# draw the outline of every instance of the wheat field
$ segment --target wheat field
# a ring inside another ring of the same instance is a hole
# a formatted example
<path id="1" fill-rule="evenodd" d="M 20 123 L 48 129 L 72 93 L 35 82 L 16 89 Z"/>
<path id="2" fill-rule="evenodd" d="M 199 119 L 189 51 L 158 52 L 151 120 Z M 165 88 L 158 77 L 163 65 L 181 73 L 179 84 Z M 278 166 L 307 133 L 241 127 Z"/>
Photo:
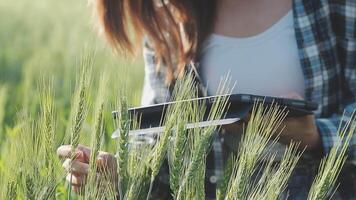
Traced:
<path id="1" fill-rule="evenodd" d="M 167 108 L 167 114 L 163 121 L 165 128 L 154 144 L 136 144 L 127 132 L 139 124 L 138 116 L 128 116 L 127 109 L 140 104 L 141 92 L 143 84 L 143 64 L 140 55 L 133 57 L 115 54 L 96 30 L 90 7 L 87 1 L 53 0 L 0 0 L 0 199 L 153 199 L 152 185 L 164 161 L 167 160 L 170 172 L 169 177 L 169 185 L 173 199 L 205 199 L 204 180 L 207 154 L 217 128 L 213 126 L 202 128 L 186 129 L 185 123 L 198 122 L 207 113 L 211 120 L 221 119 L 228 104 L 228 96 L 222 96 L 213 105 L 211 110 L 206 110 L 204 103 L 190 102 L 183 102 Z M 261 103 L 256 103 L 251 113 L 251 117 L 236 153 L 232 153 L 226 163 L 224 173 L 219 182 L 216 191 L 217 199 L 231 200 L 236 199 L 278 199 L 287 186 L 288 180 L 303 152 L 294 141 L 289 145 L 279 166 L 273 165 L 275 158 L 274 152 L 264 155 L 267 144 L 277 134 L 281 123 L 286 116 L 286 112 L 279 106 L 266 107 Z M 345 161 L 346 147 L 355 128 L 355 123 L 350 123 L 340 129 L 340 136 L 344 142 L 336 144 L 333 150 L 321 163 L 320 169 L 310 190 L 308 200 L 327 199 L 335 189 L 337 176 Z M 72 191 L 72 186 L 65 181 L 66 173 L 62 167 L 62 162 L 56 154 L 56 149 L 62 144 L 72 144 L 72 153 L 79 144 L 90 146 L 93 152 L 90 156 L 89 169 L 85 187 L 80 195 Z M 178 81 L 172 95 L 174 101 L 195 98 L 197 93 L 192 77 L 188 75 Z M 99 149 L 117 155 L 117 171 L 100 170 L 100 179 L 95 160 Z M 111 110 L 120 110 L 120 117 L 115 121 L 111 115 Z M 253 179 L 256 168 L 262 168 L 260 180 Z M 110 138 L 115 129 L 120 129 L 120 137 L 114 140 Z M 221 94 L 229 94 L 230 90 L 222 84 Z M 262 158 L 269 161 L 260 165 Z"/>

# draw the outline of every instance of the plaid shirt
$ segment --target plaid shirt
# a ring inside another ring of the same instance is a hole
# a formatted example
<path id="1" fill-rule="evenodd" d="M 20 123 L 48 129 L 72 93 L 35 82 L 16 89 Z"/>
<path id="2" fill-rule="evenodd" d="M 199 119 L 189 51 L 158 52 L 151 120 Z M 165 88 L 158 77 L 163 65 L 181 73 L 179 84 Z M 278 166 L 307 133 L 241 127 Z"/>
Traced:
<path id="1" fill-rule="evenodd" d="M 351 118 L 352 113 L 356 108 L 356 0 L 293 0 L 293 8 L 295 31 L 301 65 L 305 80 L 305 99 L 319 103 L 319 107 L 315 112 L 316 124 L 322 140 L 324 153 L 327 154 L 339 138 L 337 131 L 340 124 Z M 157 74 L 156 69 L 155 52 L 148 48 L 144 48 L 145 70 L 145 80 L 142 104 L 146 105 L 169 101 L 171 91 L 164 83 L 164 68 Z M 335 198 L 342 197 L 345 199 L 352 199 L 356 191 L 356 138 L 355 133 L 351 140 L 348 150 L 348 158 L 351 164 L 346 166 L 341 174 L 339 190 L 339 194 L 335 194 Z M 214 168 L 216 177 L 221 176 L 223 165 L 221 141 L 216 139 L 213 145 Z M 304 199 L 305 196 L 299 195 L 292 199 Z M 296 175 L 296 182 L 305 181 Z M 305 169 L 301 169 L 302 173 L 306 173 Z M 345 118 L 342 117 L 345 110 Z M 312 179 L 308 180 L 311 184 Z"/>

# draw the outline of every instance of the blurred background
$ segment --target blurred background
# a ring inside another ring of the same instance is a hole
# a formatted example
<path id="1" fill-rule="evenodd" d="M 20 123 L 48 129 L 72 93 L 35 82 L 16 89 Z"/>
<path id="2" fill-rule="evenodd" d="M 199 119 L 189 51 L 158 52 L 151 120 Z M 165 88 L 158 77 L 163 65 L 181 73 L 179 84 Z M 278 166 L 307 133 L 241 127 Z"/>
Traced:
<path id="1" fill-rule="evenodd" d="M 92 15 L 92 6 L 85 0 L 74 1 L 68 0 L 0 0 L 0 133 L 1 141 L 5 136 L 16 124 L 16 116 L 19 111 L 24 110 L 31 115 L 37 115 L 39 107 L 39 94 L 38 87 L 42 79 L 53 80 L 53 86 L 56 109 L 58 113 L 57 125 L 58 135 L 63 135 L 69 118 L 72 97 L 80 65 L 80 59 L 89 52 L 95 51 L 92 87 L 92 95 L 95 96 L 95 89 L 101 74 L 105 71 L 109 72 L 108 105 L 106 109 L 106 115 L 109 119 L 113 103 L 117 97 L 117 91 L 121 88 L 126 88 L 131 106 L 139 105 L 143 81 L 143 66 L 141 56 L 133 57 L 126 57 L 115 54 L 95 28 L 96 21 Z M 112 120 L 107 119 L 107 136 L 112 130 Z"/>
<path id="2" fill-rule="evenodd" d="M 89 110 L 80 134 L 80 143 L 89 146 L 94 127 L 94 112 L 95 100 L 98 95 L 98 87 L 100 78 L 107 74 L 107 89 L 108 93 L 105 97 L 104 120 L 104 134 L 101 149 L 112 153 L 116 150 L 115 143 L 110 137 L 115 128 L 111 113 L 116 108 L 115 104 L 121 95 L 125 95 L 130 107 L 139 105 L 143 85 L 144 69 L 141 54 L 134 57 L 115 54 L 95 28 L 96 22 L 92 15 L 93 8 L 88 4 L 88 0 L 0 0 L 0 200 L 2 191 L 7 187 L 7 193 L 12 187 L 25 194 L 25 190 L 36 188 L 42 189 L 48 174 L 54 173 L 56 195 L 56 199 L 66 199 L 68 190 L 64 180 L 65 172 L 61 166 L 61 162 L 56 153 L 56 149 L 60 145 L 69 143 L 68 137 L 71 124 L 71 110 L 73 102 L 73 96 L 80 72 L 82 58 L 88 55 L 93 55 L 92 78 L 89 90 Z M 40 106 L 43 84 L 51 81 L 55 108 L 54 115 L 55 126 L 54 140 L 50 150 L 38 155 L 34 155 L 35 150 L 42 149 L 40 141 L 45 141 L 46 135 L 42 132 L 37 132 L 41 123 Z M 42 168 L 48 162 L 40 156 L 54 158 L 54 171 L 46 171 Z M 29 180 L 36 184 L 26 184 Z M 31 188 L 22 187 L 30 185 Z M 24 199 L 20 194 L 20 199 Z"/>

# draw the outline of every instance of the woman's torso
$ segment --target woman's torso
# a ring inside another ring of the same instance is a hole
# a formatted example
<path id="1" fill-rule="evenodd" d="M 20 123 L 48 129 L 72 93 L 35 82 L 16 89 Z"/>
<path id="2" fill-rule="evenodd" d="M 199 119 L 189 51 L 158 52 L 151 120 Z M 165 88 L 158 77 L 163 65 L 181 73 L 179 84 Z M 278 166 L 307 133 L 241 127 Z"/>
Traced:
<path id="1" fill-rule="evenodd" d="M 240 93 L 253 94 L 267 96 L 284 96 L 292 93 L 296 93 L 304 97 L 304 77 L 300 63 L 294 27 L 293 11 L 289 10 L 286 14 L 282 15 L 281 18 L 275 18 L 273 23 L 266 21 L 271 25 L 262 31 L 257 27 L 251 27 L 249 36 L 248 32 L 237 34 L 232 30 L 221 31 L 227 35 L 214 33 L 209 36 L 202 47 L 199 57 L 199 74 L 204 85 L 205 85 L 208 95 L 215 95 L 221 82 L 225 78 L 229 78 L 234 86 L 232 93 Z M 306 172 L 302 169 L 311 167 L 309 163 L 305 162 L 296 169 L 289 188 L 287 190 L 293 199 L 299 198 L 301 199 L 306 198 L 307 189 L 313 179 L 307 178 L 313 176 L 313 170 Z M 232 151 L 237 151 L 240 140 L 239 133 L 226 133 L 222 136 L 224 142 L 223 146 L 225 152 Z M 272 145 L 272 141 L 268 146 L 269 151 L 276 153 L 276 161 L 281 160 L 285 150 L 285 145 L 278 143 Z M 237 26 L 233 29 L 241 29 L 242 27 Z M 260 23 L 260 27 L 267 27 Z M 308 176 L 301 176 L 301 170 L 304 175 Z M 234 22 L 230 22 L 232 27 Z M 286 197 L 286 193 L 282 196 Z M 244 37 L 235 36 L 240 35 Z"/>
<path id="2" fill-rule="evenodd" d="M 200 74 L 203 81 L 207 88 L 209 95 L 214 95 L 218 88 L 220 82 L 223 77 L 229 76 L 234 84 L 233 93 L 247 93 L 268 96 L 283 96 L 292 93 L 297 93 L 304 97 L 304 79 L 298 53 L 298 49 L 295 36 L 292 11 L 289 12 L 266 30 L 262 32 L 252 36 L 241 38 L 225 36 L 213 33 L 208 38 L 202 48 L 199 62 L 200 64 Z"/>
<path id="3" fill-rule="evenodd" d="M 331 19 L 328 4 L 319 2 L 303 2 L 300 0 L 293 1 L 293 16 L 294 28 L 297 46 L 298 58 L 300 62 L 300 66 L 304 77 L 305 99 L 315 101 L 320 104 L 319 109 L 315 112 L 316 117 L 328 117 L 333 113 L 339 112 L 342 107 L 341 99 L 348 97 L 348 95 L 342 88 L 340 82 L 343 77 L 342 70 L 345 57 L 339 57 L 337 53 L 338 47 L 335 40 L 341 36 L 340 33 L 334 32 L 332 28 L 336 22 Z M 304 165 L 299 165 L 295 174 L 291 177 L 290 186 L 301 190 L 301 200 L 307 192 L 308 184 L 313 180 L 313 171 L 318 163 L 310 160 Z M 165 101 L 169 99 L 169 90 L 163 87 L 162 74 L 159 76 L 155 75 L 154 70 L 149 70 L 150 73 L 145 75 L 155 82 L 150 81 L 146 85 L 150 84 L 149 88 L 152 92 L 149 100 L 147 97 L 147 103 Z M 146 69 L 154 69 L 154 53 L 150 52 L 146 52 L 145 56 L 146 62 Z M 348 170 L 347 174 L 350 174 Z"/>

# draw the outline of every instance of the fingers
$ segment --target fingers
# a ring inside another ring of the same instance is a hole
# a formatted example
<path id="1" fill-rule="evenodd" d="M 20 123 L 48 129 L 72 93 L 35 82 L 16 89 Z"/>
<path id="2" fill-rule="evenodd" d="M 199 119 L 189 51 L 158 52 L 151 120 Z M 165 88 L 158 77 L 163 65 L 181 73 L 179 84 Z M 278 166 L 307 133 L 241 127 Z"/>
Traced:
<path id="1" fill-rule="evenodd" d="M 116 169 L 117 164 L 116 163 L 116 159 L 113 155 L 106 152 L 99 152 L 97 158 L 97 165 L 98 171 L 109 171 L 107 172 L 115 171 Z M 64 162 L 62 166 L 69 172 L 71 172 L 81 174 L 87 174 L 89 169 L 89 164 L 79 159 L 73 160 L 71 163 L 71 159 L 67 158 Z"/>
<path id="2" fill-rule="evenodd" d="M 90 158 L 90 149 L 87 147 L 82 145 L 78 145 L 78 146 L 75 153 L 76 153 L 74 161 L 72 163 L 72 169 L 76 172 L 84 174 L 87 173 L 89 160 Z M 116 170 L 116 158 L 112 154 L 105 152 L 100 151 L 98 154 L 97 159 L 97 163 L 98 169 L 105 169 L 107 168 Z M 61 159 L 66 159 L 64 163 L 63 162 L 63 166 L 68 172 L 70 169 L 70 161 L 72 158 L 71 153 L 72 155 L 72 149 L 71 145 L 62 145 L 57 149 L 57 153 Z"/>
<path id="3" fill-rule="evenodd" d="M 73 191 L 79 193 L 84 191 L 82 190 L 86 188 L 85 187 L 87 180 L 87 176 L 79 175 L 74 173 L 70 173 L 66 175 L 66 180 L 72 187 L 72 189 Z M 96 173 L 95 180 L 97 182 L 99 182 L 106 178 L 105 177 L 98 173 Z M 116 180 L 112 180 L 114 185 L 115 182 L 114 181 Z"/>
<path id="4" fill-rule="evenodd" d="M 69 172 L 72 173 L 81 174 L 79 175 L 84 175 L 88 174 L 89 166 L 87 163 L 85 163 L 75 160 L 71 162 L 71 159 L 66 159 L 62 166 Z"/>
<path id="5" fill-rule="evenodd" d="M 69 173 L 66 177 L 66 181 L 69 183 L 70 183 L 72 190 L 73 191 L 76 193 L 80 194 L 84 192 L 86 179 L 86 176 L 79 175 L 72 173 L 74 174 Z"/>
<path id="6" fill-rule="evenodd" d="M 90 149 L 87 147 L 82 145 L 78 145 L 78 146 L 75 152 L 75 159 L 80 161 L 88 163 L 89 162 L 90 154 Z M 68 158 L 72 158 L 72 146 L 70 145 L 61 145 L 57 150 L 57 155 L 61 158 L 63 159 Z"/>
<path id="7" fill-rule="evenodd" d="M 64 158 L 69 157 L 68 155 L 70 154 L 71 146 L 72 145 L 64 145 L 60 146 L 57 150 L 57 154 L 60 158 Z"/>
<path id="8" fill-rule="evenodd" d="M 83 153 L 85 160 L 89 161 L 91 152 L 91 149 L 89 147 L 79 144 L 77 148 L 77 152 L 78 151 L 84 152 Z"/>
<path id="9" fill-rule="evenodd" d="M 117 166 L 116 159 L 112 154 L 105 152 L 100 151 L 98 154 L 97 159 L 97 167 L 99 171 L 104 171 L 108 170 L 108 172 L 111 172 L 116 171 Z"/>
<path id="10" fill-rule="evenodd" d="M 63 167 L 68 173 L 66 179 L 71 185 L 73 191 L 79 194 L 83 192 L 85 187 L 86 181 L 87 176 L 89 172 L 89 168 L 90 150 L 88 147 L 82 145 L 78 145 L 77 149 L 76 149 L 74 158 L 73 160 L 72 153 L 72 145 L 63 145 L 58 148 L 57 151 L 58 156 L 65 160 L 63 163 Z M 98 152 L 97 161 L 97 170 L 101 173 L 97 173 L 97 180 L 99 180 L 101 175 L 109 175 L 113 180 L 114 185 L 117 180 L 117 174 L 116 170 L 117 168 L 116 159 L 113 155 L 106 152 Z"/>
<path id="11" fill-rule="evenodd" d="M 66 177 L 66 181 L 70 183 L 71 183 L 72 186 L 78 186 L 76 187 L 84 186 L 85 184 L 85 178 L 86 176 L 76 174 L 72 173 L 69 173 Z"/>

